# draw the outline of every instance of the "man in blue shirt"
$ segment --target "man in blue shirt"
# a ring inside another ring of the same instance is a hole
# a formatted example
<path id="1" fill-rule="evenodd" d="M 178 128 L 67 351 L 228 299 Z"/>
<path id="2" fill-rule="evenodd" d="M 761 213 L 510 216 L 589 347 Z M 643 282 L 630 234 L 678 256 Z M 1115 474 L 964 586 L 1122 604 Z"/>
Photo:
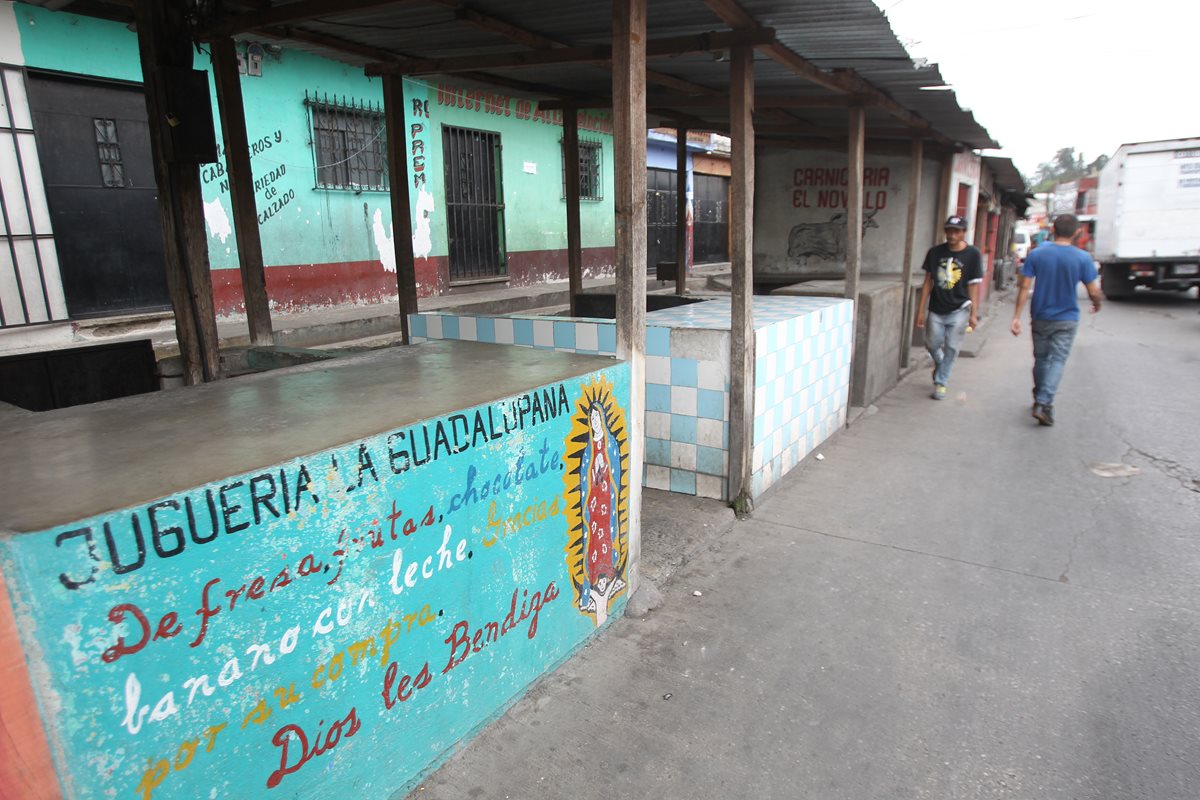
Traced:
<path id="1" fill-rule="evenodd" d="M 1011 330 L 1015 337 L 1021 334 L 1021 311 L 1032 290 L 1031 325 L 1034 354 L 1032 416 L 1043 426 L 1054 425 L 1053 403 L 1077 330 L 1080 316 L 1076 293 L 1078 283 L 1084 284 L 1092 304 L 1091 313 L 1099 312 L 1101 305 L 1101 293 L 1095 265 L 1090 255 L 1071 244 L 1080 223 L 1074 215 L 1066 214 L 1057 217 L 1053 222 L 1054 243 L 1042 245 L 1030 252 L 1022 268 Z"/>

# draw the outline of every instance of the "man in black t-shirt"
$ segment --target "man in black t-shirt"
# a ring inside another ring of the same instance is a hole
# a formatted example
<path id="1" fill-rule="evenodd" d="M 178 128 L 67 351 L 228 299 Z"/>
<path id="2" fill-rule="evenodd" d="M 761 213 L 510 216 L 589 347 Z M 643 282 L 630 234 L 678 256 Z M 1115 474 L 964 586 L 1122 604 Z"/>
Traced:
<path id="1" fill-rule="evenodd" d="M 946 399 L 949 376 L 966 332 L 976 326 L 982 271 L 982 259 L 979 250 L 965 242 L 967 224 L 964 218 L 958 215 L 949 217 L 944 226 L 946 242 L 929 249 L 922 266 L 926 274 L 922 288 L 916 321 L 916 327 L 925 329 L 925 344 L 934 362 L 932 399 Z"/>

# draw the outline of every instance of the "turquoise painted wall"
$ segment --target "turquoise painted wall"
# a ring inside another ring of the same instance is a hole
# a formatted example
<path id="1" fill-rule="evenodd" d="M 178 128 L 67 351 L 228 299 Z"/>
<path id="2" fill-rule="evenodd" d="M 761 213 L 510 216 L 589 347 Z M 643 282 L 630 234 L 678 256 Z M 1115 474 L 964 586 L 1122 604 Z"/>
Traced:
<path id="1" fill-rule="evenodd" d="M 566 205 L 563 197 L 561 143 L 561 112 L 538 111 L 535 103 L 520 97 L 446 82 L 427 85 L 432 128 L 448 125 L 500 133 L 502 144 L 502 176 L 506 205 L 505 224 L 510 250 L 550 250 L 566 248 Z M 606 247 L 614 244 L 613 190 L 614 186 L 611 117 L 606 113 L 584 113 L 580 133 L 581 140 L 599 142 L 602 148 L 601 161 L 602 201 L 581 201 L 581 235 L 583 247 Z M 429 148 L 431 179 L 442 180 L 444 166 L 440 146 Z"/>
<path id="2" fill-rule="evenodd" d="M 13 8 L 21 38 L 21 45 L 27 66 L 141 83 L 142 77 L 138 55 L 136 35 L 122 24 L 70 14 L 54 12 L 38 7 L 16 3 Z"/>
<path id="3" fill-rule="evenodd" d="M 382 80 L 365 77 L 360 69 L 288 49 L 262 59 L 262 77 L 241 76 L 254 173 L 264 259 L 267 266 L 382 260 L 390 265 L 391 214 L 387 192 L 316 189 L 309 116 L 304 101 L 306 92 L 379 105 L 382 101 Z M 406 79 L 408 147 L 416 182 L 411 198 L 417 256 L 446 256 L 447 244 L 441 127 L 451 125 L 493 131 L 501 134 L 506 238 L 508 251 L 558 250 L 566 248 L 565 213 L 561 179 L 561 121 L 523 97 Z M 120 24 L 18 4 L 14 6 L 27 66 L 71 73 L 140 82 L 136 35 Z M 605 114 L 585 114 L 581 138 L 602 142 L 602 201 L 584 201 L 581 216 L 583 247 L 612 247 L 614 239 L 611 119 Z M 238 263 L 229 197 L 222 163 L 201 166 L 213 269 L 237 269 Z M 210 69 L 209 56 L 198 52 L 195 68 Z"/>
<path id="4" fill-rule="evenodd" d="M 628 364 L 613 366 L 452 414 L 45 531 L 17 532 L 0 539 L 0 560 L 64 796 L 80 798 L 388 797 L 398 794 L 624 608 L 628 591 Z"/>

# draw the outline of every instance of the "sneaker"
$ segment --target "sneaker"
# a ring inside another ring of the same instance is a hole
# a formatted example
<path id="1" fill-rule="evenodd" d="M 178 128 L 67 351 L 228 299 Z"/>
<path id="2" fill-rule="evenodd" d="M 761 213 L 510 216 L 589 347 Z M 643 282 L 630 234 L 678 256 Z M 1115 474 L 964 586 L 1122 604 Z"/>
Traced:
<path id="1" fill-rule="evenodd" d="M 939 384 L 935 384 L 933 392 L 931 396 L 933 400 L 945 400 L 947 396 L 947 390 L 946 386 Z"/>
<path id="2" fill-rule="evenodd" d="M 1045 405 L 1035 403 L 1032 410 L 1031 415 L 1038 421 L 1039 425 L 1046 426 L 1053 426 L 1054 421 L 1052 405 L 1047 404 Z"/>

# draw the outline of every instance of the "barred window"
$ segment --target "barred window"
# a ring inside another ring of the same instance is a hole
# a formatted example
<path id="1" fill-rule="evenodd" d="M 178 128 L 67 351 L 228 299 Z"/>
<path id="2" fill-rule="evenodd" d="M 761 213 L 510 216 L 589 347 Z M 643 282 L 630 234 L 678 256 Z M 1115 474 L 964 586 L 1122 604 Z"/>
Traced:
<path id="1" fill-rule="evenodd" d="M 125 183 L 120 145 L 117 132 L 116 121 L 112 119 L 94 118 L 95 139 L 97 146 L 97 153 L 104 186 L 110 188 L 125 188 Z"/>
<path id="2" fill-rule="evenodd" d="M 385 122 L 381 107 L 369 102 L 363 103 L 343 98 L 319 97 L 306 93 L 305 101 L 310 113 L 317 189 L 346 189 L 358 191 L 388 191 Z"/>
<path id="3" fill-rule="evenodd" d="M 601 164 L 602 146 L 600 142 L 580 140 L 578 144 L 579 150 L 579 198 L 583 200 L 602 200 Z M 563 197 L 566 197 L 566 158 L 564 149 L 563 154 Z"/>

